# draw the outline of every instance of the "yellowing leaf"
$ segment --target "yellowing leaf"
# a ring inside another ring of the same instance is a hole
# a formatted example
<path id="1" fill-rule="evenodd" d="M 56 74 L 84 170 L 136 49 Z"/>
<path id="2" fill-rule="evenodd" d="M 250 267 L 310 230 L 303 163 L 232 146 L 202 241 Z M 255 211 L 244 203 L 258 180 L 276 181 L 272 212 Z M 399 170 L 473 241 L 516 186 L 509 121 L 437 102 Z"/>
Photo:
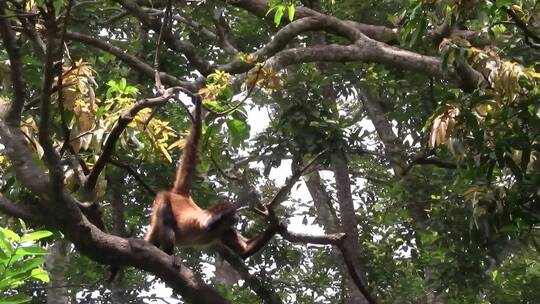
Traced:
<path id="1" fill-rule="evenodd" d="M 449 107 L 444 111 L 445 112 L 434 118 L 429 143 L 430 147 L 435 147 L 441 144 L 447 144 L 452 132 L 455 125 L 455 117 L 459 115 L 459 109 L 454 107 Z"/>
<path id="2" fill-rule="evenodd" d="M 158 144 L 158 146 L 162 153 L 170 163 L 172 163 L 172 159 L 165 146 L 165 144 Z"/>

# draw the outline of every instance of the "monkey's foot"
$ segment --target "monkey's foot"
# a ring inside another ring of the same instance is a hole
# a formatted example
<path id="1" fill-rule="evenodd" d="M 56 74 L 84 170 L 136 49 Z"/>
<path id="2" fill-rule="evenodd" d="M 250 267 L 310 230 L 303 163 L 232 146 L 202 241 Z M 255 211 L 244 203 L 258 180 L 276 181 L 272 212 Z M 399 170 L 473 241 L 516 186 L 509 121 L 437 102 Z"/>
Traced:
<path id="1" fill-rule="evenodd" d="M 179 258 L 174 255 L 170 255 L 171 259 L 171 263 L 174 268 L 179 269 L 181 268 L 181 262 Z"/>

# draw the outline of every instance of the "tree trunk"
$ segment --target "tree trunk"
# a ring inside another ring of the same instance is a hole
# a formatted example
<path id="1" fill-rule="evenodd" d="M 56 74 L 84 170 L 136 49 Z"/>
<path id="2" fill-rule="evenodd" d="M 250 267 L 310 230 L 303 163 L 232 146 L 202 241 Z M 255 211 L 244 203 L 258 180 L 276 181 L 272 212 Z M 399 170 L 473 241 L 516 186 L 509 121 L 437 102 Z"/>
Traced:
<path id="1" fill-rule="evenodd" d="M 47 304 L 64 304 L 69 303 L 68 288 L 64 287 L 66 284 L 66 276 L 67 264 L 69 259 L 66 255 L 66 245 L 64 240 L 55 240 L 48 249 L 48 253 L 45 259 L 45 267 L 49 274 L 49 278 L 50 280 L 47 286 Z"/>
<path id="2" fill-rule="evenodd" d="M 317 221 L 322 225 L 326 234 L 331 234 L 340 232 L 340 225 L 333 209 L 331 200 L 329 195 L 326 191 L 318 171 L 314 171 L 304 178 L 307 187 L 313 200 L 316 212 Z M 355 284 L 345 266 L 341 253 L 334 247 L 332 251 L 334 258 L 343 277 L 346 289 L 345 304 L 365 303 L 364 297 Z"/>
<path id="3" fill-rule="evenodd" d="M 113 234 L 123 237 L 127 237 L 128 235 L 126 228 L 124 213 L 125 207 L 123 200 L 122 186 L 126 176 L 121 170 L 117 169 L 106 176 L 111 190 L 111 201 L 113 225 Z M 118 268 L 118 272 L 112 281 L 109 287 L 111 291 L 111 300 L 113 304 L 121 304 L 125 303 L 124 298 L 124 287 L 123 280 L 124 268 Z"/>
<path id="4" fill-rule="evenodd" d="M 380 102 L 365 91 L 365 88 L 359 88 L 358 91 L 368 115 L 373 124 L 378 135 L 385 147 L 385 154 L 387 159 L 391 164 L 395 176 L 402 176 L 401 182 L 405 190 L 407 188 L 407 194 L 404 200 L 405 207 L 409 215 L 412 219 L 415 232 L 429 232 L 426 221 L 427 217 L 425 210 L 426 206 L 423 206 L 419 201 L 420 193 L 416 193 L 415 188 L 416 181 L 409 175 L 403 176 L 405 169 L 408 166 L 404 148 L 402 142 L 394 132 L 390 123 L 386 118 L 384 111 Z M 437 294 L 436 284 L 430 283 L 433 282 L 434 271 L 433 267 L 427 266 L 424 270 L 424 280 L 427 287 L 427 291 L 426 300 L 427 304 L 442 304 L 446 303 L 444 295 Z M 424 249 L 429 251 L 432 246 L 428 244 Z M 418 241 L 416 246 L 422 246 Z"/>
<path id="5" fill-rule="evenodd" d="M 216 256 L 214 265 L 216 268 L 214 275 L 214 281 L 228 288 L 230 288 L 237 282 L 242 278 L 235 269 L 226 261 L 219 256 Z"/>

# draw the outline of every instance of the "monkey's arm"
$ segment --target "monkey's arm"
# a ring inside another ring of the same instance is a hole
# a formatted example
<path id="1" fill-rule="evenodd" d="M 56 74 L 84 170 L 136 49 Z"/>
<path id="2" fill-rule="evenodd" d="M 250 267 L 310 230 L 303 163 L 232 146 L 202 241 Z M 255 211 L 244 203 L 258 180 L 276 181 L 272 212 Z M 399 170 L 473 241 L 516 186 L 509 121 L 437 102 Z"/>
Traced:
<path id="1" fill-rule="evenodd" d="M 201 135 L 202 115 L 202 102 L 199 100 L 195 100 L 195 108 L 193 118 L 192 125 L 183 150 L 177 170 L 175 180 L 171 192 L 184 195 L 189 196 L 192 181 L 196 171 L 198 148 L 198 143 Z"/>
<path id="2" fill-rule="evenodd" d="M 248 240 L 239 233 L 239 232 L 234 229 L 229 230 L 222 235 L 220 239 L 222 243 L 237 253 L 241 257 L 245 259 L 246 258 L 252 255 L 264 247 L 269 240 L 279 231 L 279 227 L 269 227 L 263 232 L 253 238 Z"/>

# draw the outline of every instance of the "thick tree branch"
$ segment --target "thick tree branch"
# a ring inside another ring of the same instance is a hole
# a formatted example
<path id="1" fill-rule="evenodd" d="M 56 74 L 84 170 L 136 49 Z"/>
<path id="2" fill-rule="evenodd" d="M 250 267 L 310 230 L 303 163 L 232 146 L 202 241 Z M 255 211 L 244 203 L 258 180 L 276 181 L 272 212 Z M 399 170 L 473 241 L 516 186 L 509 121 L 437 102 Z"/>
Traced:
<path id="1" fill-rule="evenodd" d="M 38 210 L 33 210 L 30 208 L 25 206 L 17 205 L 7 199 L 0 193 L 0 212 L 1 212 L 10 216 L 19 218 L 25 220 L 23 221 L 38 223 L 43 223 L 44 221 L 43 213 L 41 211 L 35 212 Z"/>
<path id="2" fill-rule="evenodd" d="M 435 57 L 431 57 L 389 46 L 378 42 L 369 41 L 359 42 L 349 45 L 340 45 L 332 44 L 320 46 L 287 49 L 278 53 L 273 57 L 268 60 L 268 65 L 277 70 L 287 66 L 301 63 L 316 62 L 337 62 L 360 61 L 378 63 L 394 68 L 399 68 L 407 70 L 415 71 L 440 78 L 447 78 L 442 69 L 441 60 Z"/>
<path id="3" fill-rule="evenodd" d="M 57 36 L 59 31 L 54 13 L 55 11 L 51 2 L 47 2 L 47 11 L 42 10 L 47 31 L 47 41 L 41 89 L 40 112 L 40 117 L 38 135 L 39 142 L 44 151 L 44 160 L 49 170 L 49 174 L 51 178 L 51 184 L 54 188 L 53 195 L 59 192 L 63 186 L 63 171 L 60 162 L 60 158 L 53 146 L 50 127 L 51 119 L 51 97 L 53 90 L 53 82 L 57 70 L 62 68 L 62 54 L 63 54 L 61 41 Z"/>
<path id="4" fill-rule="evenodd" d="M 5 148 L 5 152 L 9 157 L 16 176 L 19 181 L 29 188 L 29 190 L 38 195 L 46 195 L 48 192 L 49 180 L 49 176 L 42 171 L 37 169 L 33 159 L 33 154 L 29 147 L 25 141 L 25 137 L 22 131 L 16 127 L 9 126 L 0 121 L 0 141 Z"/>
<path id="5" fill-rule="evenodd" d="M 200 23 L 195 21 L 190 18 L 177 14 L 173 14 L 172 17 L 173 19 L 182 23 L 186 25 L 197 32 L 203 35 L 207 38 L 213 41 L 217 40 L 217 35 L 209 29 Z M 144 7 L 143 8 L 144 11 L 154 15 L 159 15 L 163 14 L 163 11 L 157 9 Z"/>
<path id="6" fill-rule="evenodd" d="M 333 245 L 337 246 L 345 239 L 346 235 L 345 233 L 339 233 L 323 235 L 316 235 L 300 233 L 292 232 L 286 229 L 282 229 L 279 233 L 283 238 L 290 242 L 295 243 L 309 244 L 328 245 Z"/>
<path id="7" fill-rule="evenodd" d="M 378 41 L 387 43 L 392 42 L 399 41 L 400 31 L 396 28 L 389 28 L 384 26 L 368 24 L 349 20 L 344 20 L 349 26 L 358 30 L 370 38 Z M 267 14 L 268 10 L 268 1 L 264 0 L 236 0 L 234 1 L 222 1 L 232 5 L 243 9 L 254 15 L 266 20 L 270 23 L 273 23 L 272 14 Z M 489 44 L 490 40 L 488 35 L 479 31 L 455 30 L 454 34 L 458 35 L 466 39 L 470 40 L 473 45 L 479 46 Z M 295 20 L 303 18 L 316 16 L 322 14 L 314 10 L 300 6 L 295 8 Z M 427 34 L 428 38 L 432 36 L 432 30 Z M 284 17 L 283 22 L 287 22 Z"/>
<path id="8" fill-rule="evenodd" d="M 355 284 L 360 290 L 363 295 L 370 304 L 376 304 L 377 302 L 371 295 L 371 294 L 367 289 L 364 284 L 363 280 L 361 276 L 357 271 L 356 265 L 355 261 L 351 258 L 352 254 L 348 251 L 347 246 L 344 245 L 344 241 L 338 246 L 342 254 L 342 256 L 349 273 Z"/>
<path id="9" fill-rule="evenodd" d="M 17 43 L 15 33 L 11 27 L 8 18 L 0 17 L 0 35 L 2 36 L 3 44 L 6 49 L 10 63 L 10 70 L 13 89 L 13 101 L 6 115 L 5 119 L 8 124 L 14 126 L 19 126 L 22 112 L 24 106 L 25 94 L 25 86 L 22 74 L 22 67 L 20 49 Z M 1 1 L 0 4 L 0 14 L 3 14 L 5 9 L 5 2 Z"/>
<path id="10" fill-rule="evenodd" d="M 223 8 L 219 7 L 213 7 L 211 13 L 213 22 L 216 29 L 217 36 L 219 45 L 228 53 L 234 55 L 240 53 L 236 46 L 235 39 L 231 32 L 229 25 L 223 14 L 224 12 Z"/>
<path id="11" fill-rule="evenodd" d="M 261 299 L 262 303 L 269 304 L 281 304 L 282 302 L 278 294 L 276 294 L 268 280 L 262 280 L 257 276 L 253 275 L 249 272 L 249 268 L 245 265 L 244 261 L 237 255 L 231 252 L 228 248 L 220 247 L 219 250 L 219 254 L 237 271 L 240 276 L 246 283 L 257 295 Z"/>
<path id="12" fill-rule="evenodd" d="M 187 301 L 193 303 L 212 304 L 229 303 L 214 290 L 208 286 L 194 273 L 182 264 L 180 270 L 171 263 L 170 256 L 152 245 L 142 240 L 130 239 L 130 240 L 104 233 L 83 216 L 79 207 L 82 204 L 63 192 L 51 196 L 53 190 L 50 186 L 48 175 L 41 171 L 33 161 L 32 154 L 19 130 L 0 122 L 0 141 L 5 147 L 5 151 L 15 169 L 17 178 L 34 193 L 41 196 L 44 201 L 40 205 L 49 213 L 55 215 L 51 219 L 64 234 L 82 253 L 99 262 L 108 264 L 132 266 L 152 273 L 162 279 L 170 286 L 182 294 Z"/>

